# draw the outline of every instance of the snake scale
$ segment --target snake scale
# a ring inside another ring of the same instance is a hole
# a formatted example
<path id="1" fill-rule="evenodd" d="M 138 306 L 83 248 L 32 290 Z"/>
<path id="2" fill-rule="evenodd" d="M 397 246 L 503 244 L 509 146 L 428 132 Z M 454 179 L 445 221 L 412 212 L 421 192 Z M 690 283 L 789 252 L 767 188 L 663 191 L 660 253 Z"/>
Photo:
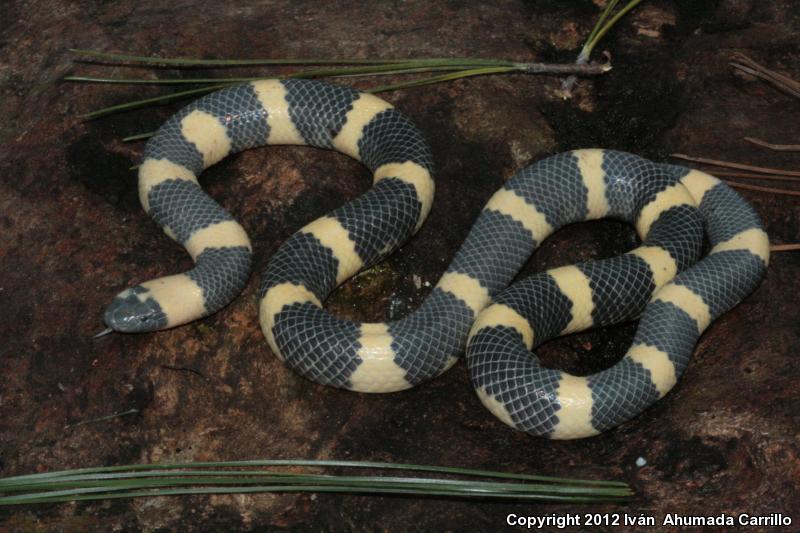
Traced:
<path id="1" fill-rule="evenodd" d="M 195 267 L 188 272 L 141 283 L 118 294 L 105 312 L 105 322 L 113 331 L 138 332 L 170 328 L 216 312 L 241 292 L 249 276 L 252 260 L 251 245 L 243 228 L 198 186 L 197 175 L 231 153 L 266 144 L 308 145 L 337 150 L 362 162 L 374 175 L 374 184 L 367 193 L 303 227 L 284 242 L 266 268 L 259 290 L 260 325 L 273 352 L 295 371 L 319 383 L 364 392 L 393 392 L 413 386 L 445 372 L 465 352 L 471 378 L 482 403 L 506 424 L 532 434 L 563 439 L 591 436 L 628 420 L 668 392 L 686 367 L 698 337 L 713 320 L 747 296 L 764 277 L 770 248 L 758 215 L 739 195 L 711 175 L 679 166 L 658 164 L 627 153 L 594 149 L 556 154 L 519 171 L 491 197 L 445 273 L 416 312 L 392 323 L 356 323 L 325 312 L 321 304 L 337 285 L 391 253 L 418 230 L 430 210 L 434 192 L 431 153 L 419 129 L 383 99 L 351 89 L 310 80 L 264 80 L 221 90 L 194 101 L 168 120 L 147 143 L 139 174 L 139 197 L 146 212 L 195 259 Z M 620 257 L 551 269 L 508 286 L 534 250 L 550 233 L 571 222 L 612 217 L 632 222 L 643 244 Z M 554 336 L 641 317 L 632 347 L 617 364 L 592 376 L 577 376 L 541 366 L 531 349 Z M 698 262 L 705 232 L 710 242 L 710 253 Z"/>

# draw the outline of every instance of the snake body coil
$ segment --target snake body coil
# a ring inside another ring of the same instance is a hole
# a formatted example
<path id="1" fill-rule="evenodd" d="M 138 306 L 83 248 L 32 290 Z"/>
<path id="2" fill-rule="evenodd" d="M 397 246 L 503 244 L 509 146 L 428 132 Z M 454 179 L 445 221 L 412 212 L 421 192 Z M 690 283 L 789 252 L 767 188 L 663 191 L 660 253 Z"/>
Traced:
<path id="1" fill-rule="evenodd" d="M 251 271 L 251 246 L 244 230 L 196 183 L 199 172 L 230 154 L 263 144 L 294 144 L 336 149 L 361 161 L 373 172 L 374 185 L 367 193 L 297 231 L 281 246 L 265 271 L 259 293 L 260 323 L 272 351 L 299 373 L 319 383 L 366 392 L 386 392 L 404 389 L 441 374 L 455 362 L 469 340 L 467 359 L 480 400 L 506 424 L 553 439 L 589 436 L 631 418 L 668 391 L 684 369 L 699 335 L 712 320 L 744 298 L 762 280 L 768 258 L 768 243 L 757 215 L 737 194 L 711 176 L 681 167 L 657 164 L 623 152 L 582 150 L 549 157 L 519 172 L 491 198 L 442 278 L 418 310 L 393 323 L 356 323 L 328 314 L 320 304 L 338 284 L 392 252 L 421 227 L 433 201 L 432 156 L 420 132 L 406 117 L 379 98 L 350 89 L 307 80 L 267 80 L 225 89 L 197 100 L 168 120 L 148 142 L 138 176 L 141 205 L 168 235 L 185 247 L 197 264 L 189 272 L 146 282 L 121 292 L 106 310 L 105 321 L 115 331 L 149 331 L 177 326 L 218 311 L 241 291 Z M 541 241 L 564 224 L 609 216 L 634 223 L 643 246 L 618 258 L 555 269 L 524 280 L 501 293 Z M 541 367 L 529 349 L 554 336 L 636 317 L 644 313 L 632 348 L 619 364 L 594 376 L 578 377 Z M 705 224 L 713 247 L 710 255 L 692 267 L 700 252 Z"/>

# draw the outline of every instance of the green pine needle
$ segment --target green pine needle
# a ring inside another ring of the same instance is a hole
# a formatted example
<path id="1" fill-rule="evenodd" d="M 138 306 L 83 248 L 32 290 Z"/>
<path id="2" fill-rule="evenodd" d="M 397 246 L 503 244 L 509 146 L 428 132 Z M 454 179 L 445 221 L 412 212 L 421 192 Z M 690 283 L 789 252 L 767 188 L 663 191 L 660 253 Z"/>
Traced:
<path id="1" fill-rule="evenodd" d="M 83 56 L 115 62 L 125 62 L 140 63 L 150 65 L 163 65 L 179 67 L 211 66 L 216 67 L 255 66 L 324 65 L 382 65 L 393 64 L 397 65 L 440 66 L 445 65 L 460 66 L 506 65 L 512 62 L 504 60 L 465 58 L 433 58 L 411 59 L 340 59 L 334 58 L 290 59 L 285 58 L 273 59 L 208 59 L 186 58 L 165 58 L 113 53 L 80 49 L 69 49 L 72 53 Z"/>
<path id="2" fill-rule="evenodd" d="M 152 136 L 156 132 L 152 131 L 150 132 L 146 132 L 138 134 L 128 136 L 123 138 L 121 142 L 130 142 L 147 139 Z"/>
<path id="3" fill-rule="evenodd" d="M 177 58 L 162 58 L 84 50 L 72 49 L 75 54 L 95 59 L 116 62 L 137 63 L 149 66 L 157 65 L 179 67 L 212 66 L 216 67 L 297 65 L 330 65 L 290 73 L 256 77 L 142 79 L 83 76 L 66 76 L 65 81 L 120 84 L 155 84 L 162 85 L 201 84 L 206 86 L 155 97 L 133 101 L 101 109 L 81 115 L 81 119 L 91 119 L 111 114 L 206 93 L 235 84 L 269 78 L 315 78 L 399 75 L 447 71 L 448 73 L 431 77 L 409 80 L 368 89 L 368 92 L 381 92 L 420 86 L 479 75 L 515 72 L 536 73 L 557 72 L 566 67 L 574 72 L 575 66 L 547 65 L 536 63 L 523 63 L 506 60 L 475 58 L 370 59 L 255 59 L 249 60 Z M 592 66 L 583 72 L 597 74 L 605 72 L 611 67 L 605 66 Z M 137 139 L 145 138 L 144 133 L 132 136 Z"/>
<path id="4" fill-rule="evenodd" d="M 285 65 L 310 65 L 333 64 L 384 64 L 391 60 L 369 59 L 353 59 L 349 60 L 329 59 L 208 59 L 186 58 L 164 58 L 104 52 L 94 50 L 78 49 L 68 49 L 74 54 L 90 58 L 115 62 L 125 62 L 167 66 L 185 67 L 206 66 L 221 67 L 244 66 Z"/>
<path id="5" fill-rule="evenodd" d="M 147 106 L 152 104 L 161 103 L 173 100 L 206 93 L 212 92 L 235 84 L 235 82 L 228 82 L 204 87 L 200 88 L 177 92 L 150 98 L 128 102 L 108 107 L 78 116 L 83 119 L 91 119 L 96 118 L 117 112 L 126 111 Z"/>
<path id="6" fill-rule="evenodd" d="M 273 78 L 312 78 L 393 75 L 446 70 L 455 72 L 449 74 L 414 80 L 368 89 L 367 92 L 382 92 L 424 85 L 484 74 L 518 71 L 525 71 L 529 65 L 505 61 L 479 60 L 452 62 L 444 60 L 433 60 L 429 61 L 407 61 L 403 63 L 382 64 L 373 66 L 348 68 L 304 70 Z M 130 110 L 155 104 L 202 94 L 239 83 L 266 79 L 266 77 L 203 78 L 187 79 L 152 79 L 106 78 L 82 76 L 68 76 L 64 81 L 128 84 L 213 84 L 208 86 L 125 103 L 100 109 L 80 116 L 83 119 L 91 119 L 122 111 Z M 471 68 L 464 68 L 467 63 Z"/>
<path id="7" fill-rule="evenodd" d="M 450 71 L 444 74 L 375 87 L 367 91 L 375 93 L 439 83 L 473 76 L 514 72 L 536 73 L 553 72 L 564 72 L 565 65 L 547 65 L 495 59 L 473 58 L 371 59 L 310 58 L 306 59 L 222 59 L 166 58 L 104 52 L 92 50 L 70 49 L 72 53 L 92 60 L 117 63 L 121 62 L 153 66 L 166 66 L 178 68 L 205 67 L 276 66 L 315 66 L 319 67 L 280 75 L 253 77 L 144 79 L 136 78 L 108 78 L 88 76 L 67 76 L 65 81 L 124 84 L 157 84 L 161 85 L 202 84 L 206 86 L 112 106 L 81 115 L 81 119 L 92 119 L 121 111 L 125 111 L 206 93 L 235 84 L 269 78 L 318 78 L 414 74 L 424 72 Z M 631 0 L 612 17 L 611 12 L 617 7 L 619 0 L 609 0 L 584 44 L 576 65 L 586 65 L 593 48 L 619 19 L 639 4 L 642 0 Z M 608 71 L 611 66 L 603 65 L 593 71 L 583 70 L 579 72 L 596 74 Z M 126 137 L 126 141 L 144 139 L 150 135 L 145 133 Z M 565 83 L 565 87 L 571 86 L 576 78 L 573 73 Z M 572 73 L 576 72 L 573 64 Z"/>
<path id="8" fill-rule="evenodd" d="M 584 57 L 588 60 L 589 56 L 596 45 L 615 24 L 626 14 L 639 4 L 643 0 L 631 0 L 612 17 L 608 19 L 609 15 L 617 5 L 619 0 L 610 0 L 602 13 L 585 43 L 579 57 Z"/>
<path id="9" fill-rule="evenodd" d="M 634 495 L 626 483 L 572 479 L 457 468 L 408 464 L 349 461 L 281 460 L 256 460 L 252 461 L 206 462 L 174 464 L 147 464 L 81 469 L 0 478 L 0 506 L 26 504 L 190 494 L 220 494 L 266 492 L 325 492 L 355 494 L 397 494 L 401 495 L 473 498 L 500 498 L 526 500 L 567 502 L 622 501 Z M 257 470 L 253 467 L 287 467 L 331 467 L 406 471 L 450 476 L 446 478 L 439 477 L 360 475 L 354 476 Z"/>
<path id="10" fill-rule="evenodd" d="M 94 83 L 117 84 L 154 85 L 170 85 L 193 84 L 217 84 L 222 80 L 226 82 L 241 83 L 263 79 L 263 77 L 247 77 L 215 78 L 115 78 L 84 76 L 65 76 L 62 81 Z"/>
<path id="11" fill-rule="evenodd" d="M 438 83 L 469 77 L 490 74 L 505 73 L 523 70 L 518 67 L 500 66 L 495 67 L 486 67 L 470 69 L 465 69 L 452 73 L 393 84 L 375 87 L 366 90 L 366 92 L 374 93 L 385 92 L 394 90 Z"/>

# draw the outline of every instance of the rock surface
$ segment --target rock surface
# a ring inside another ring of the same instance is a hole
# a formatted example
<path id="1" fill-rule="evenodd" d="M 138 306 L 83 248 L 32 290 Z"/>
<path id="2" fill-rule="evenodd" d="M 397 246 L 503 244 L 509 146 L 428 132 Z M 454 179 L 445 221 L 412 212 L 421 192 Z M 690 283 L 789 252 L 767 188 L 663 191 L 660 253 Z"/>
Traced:
<path id="1" fill-rule="evenodd" d="M 510 471 L 626 480 L 638 495 L 627 505 L 577 506 L 323 495 L 264 495 L 169 498 L 0 509 L 0 530 L 245 530 L 252 529 L 408 531 L 493 530 L 506 527 L 506 516 L 611 512 L 654 516 L 659 524 L 666 512 L 693 515 L 793 513 L 800 524 L 800 440 L 798 291 L 800 254 L 775 254 L 765 283 L 741 305 L 717 321 L 700 341 L 687 372 L 669 396 L 635 420 L 596 438 L 573 442 L 542 441 L 507 428 L 479 404 L 462 363 L 437 380 L 409 391 L 385 396 L 360 395 L 315 385 L 290 372 L 269 352 L 256 321 L 257 272 L 240 298 L 213 317 L 173 330 L 147 335 L 113 335 L 94 341 L 104 306 L 117 291 L 135 282 L 187 268 L 191 260 L 154 225 L 139 207 L 133 171 L 143 144 L 121 142 L 121 137 L 155 129 L 177 106 L 160 107 L 81 122 L 80 113 L 163 91 L 157 87 L 77 84 L 60 81 L 70 73 L 125 76 L 220 76 L 223 71 L 147 70 L 76 63 L 68 47 L 190 57 L 388 57 L 465 56 L 553 62 L 572 62 L 602 2 L 511 1 L 491 2 L 323 2 L 284 0 L 234 7 L 205 1 L 52 3 L 38 0 L 2 3 L 0 13 L 0 176 L 0 475 L 10 475 L 86 466 L 139 462 L 279 458 L 339 458 L 454 465 Z M 436 158 L 438 187 L 433 212 L 421 232 L 394 257 L 336 290 L 328 308 L 354 319 L 382 320 L 399 316 L 418 305 L 445 268 L 489 194 L 526 163 L 565 149 L 595 146 L 627 150 L 664 161 L 673 151 L 797 170 L 800 154 L 771 152 L 742 141 L 746 134 L 774 142 L 797 143 L 800 102 L 760 81 L 734 76 L 727 60 L 739 50 L 796 79 L 800 78 L 797 3 L 726 0 L 695 2 L 650 1 L 624 19 L 598 46 L 612 54 L 614 70 L 601 78 L 581 81 L 571 102 L 554 96 L 562 80 L 548 76 L 489 76 L 382 95 L 412 117 L 429 138 Z M 202 183 L 249 230 L 259 270 L 293 230 L 368 188 L 368 172 L 338 153 L 274 146 L 233 156 L 203 174 Z M 633 230 L 618 222 L 600 222 L 567 228 L 543 245 L 527 271 L 620 253 L 636 245 Z M 563 338 L 540 349 L 544 361 L 582 374 L 606 368 L 623 354 L 636 326 L 630 324 Z M 773 242 L 800 241 L 800 203 L 794 198 L 744 192 L 764 218 Z M 95 419 L 132 410 L 136 413 L 99 421 Z"/>

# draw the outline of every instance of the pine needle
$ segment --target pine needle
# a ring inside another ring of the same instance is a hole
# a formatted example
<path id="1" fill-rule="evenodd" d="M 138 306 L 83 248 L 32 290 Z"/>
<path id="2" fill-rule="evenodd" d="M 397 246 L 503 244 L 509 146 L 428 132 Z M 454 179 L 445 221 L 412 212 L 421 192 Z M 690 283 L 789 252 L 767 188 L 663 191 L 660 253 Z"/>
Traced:
<path id="1" fill-rule="evenodd" d="M 756 138 L 750 137 L 744 137 L 744 140 L 758 146 L 764 147 L 774 151 L 800 151 L 800 144 L 775 144 L 764 141 Z"/>
<path id="2" fill-rule="evenodd" d="M 156 133 L 152 130 L 151 132 L 147 132 L 128 136 L 123 138 L 121 142 L 131 142 L 146 139 L 150 137 Z"/>
<path id="3" fill-rule="evenodd" d="M 519 69 L 512 67 L 485 67 L 473 69 L 463 70 L 452 73 L 393 84 L 375 87 L 366 90 L 366 92 L 373 93 L 385 92 L 399 89 L 439 83 L 469 77 L 490 74 L 505 73 L 512 72 Z"/>
<path id="4" fill-rule="evenodd" d="M 108 415 L 87 420 L 80 421 L 66 426 L 65 425 L 65 429 L 67 429 L 89 424 L 110 420 L 134 414 L 138 414 L 140 411 L 137 409 L 133 408 L 128 410 Z"/>
<path id="5" fill-rule="evenodd" d="M 741 53 L 734 54 L 730 65 L 740 71 L 768 82 L 783 91 L 792 96 L 800 98 L 800 82 L 778 72 L 771 70 L 760 64 L 751 58 Z"/>
<path id="6" fill-rule="evenodd" d="M 324 492 L 354 494 L 390 494 L 455 498 L 490 498 L 567 502 L 624 501 L 634 494 L 625 483 L 560 478 L 469 469 L 407 464 L 348 461 L 281 460 L 182 463 L 178 464 L 146 464 L 80 469 L 0 478 L 0 505 L 8 505 L 192 494 L 233 494 L 264 492 Z M 349 476 L 254 469 L 261 467 L 288 467 L 375 469 L 445 475 L 449 477 L 359 475 Z"/>
<path id="7" fill-rule="evenodd" d="M 576 66 L 588 63 L 592 52 L 595 46 L 620 19 L 639 4 L 642 0 L 631 0 L 612 17 L 611 14 L 614 10 L 619 2 L 619 0 L 609 0 L 606 6 L 598 18 L 592 30 L 586 40 L 575 62 Z M 571 97 L 573 88 L 577 81 L 576 75 L 571 75 L 564 80 L 559 91 L 560 96 L 566 99 Z"/>
<path id="8" fill-rule="evenodd" d="M 91 58 L 107 61 L 140 64 L 149 66 L 194 67 L 198 66 L 229 67 L 235 66 L 322 65 L 331 65 L 326 67 L 300 70 L 295 72 L 251 77 L 195 78 L 119 78 L 76 75 L 65 77 L 65 81 L 89 83 L 177 85 L 190 84 L 212 84 L 208 86 L 130 102 L 108 107 L 81 115 L 82 119 L 91 119 L 117 112 L 129 110 L 205 93 L 235 84 L 269 78 L 323 78 L 365 76 L 403 75 L 427 72 L 450 71 L 448 74 L 400 82 L 368 89 L 368 92 L 379 92 L 414 87 L 479 75 L 518 72 L 533 74 L 551 73 L 558 74 L 566 73 L 586 75 L 597 75 L 609 71 L 611 67 L 607 64 L 554 65 L 541 63 L 528 63 L 505 60 L 476 58 L 371 59 L 254 59 L 248 60 L 224 59 L 165 58 L 72 49 L 74 53 Z M 137 134 L 134 138 L 144 138 L 144 134 Z"/>
<path id="9" fill-rule="evenodd" d="M 723 170 L 714 170 L 713 172 L 714 176 L 759 180 L 783 181 L 794 182 L 800 182 L 800 177 L 776 175 L 770 174 L 760 174 L 752 172 L 725 171 Z"/>
<path id="10" fill-rule="evenodd" d="M 678 153 L 674 153 L 669 155 L 677 159 L 726 168 L 731 168 L 767 174 L 785 176 L 800 177 L 800 171 L 794 171 L 756 166 L 745 164 L 713 159 L 702 157 L 696 157 Z"/>
<path id="11" fill-rule="evenodd" d="M 587 59 L 596 45 L 615 24 L 625 15 L 639 4 L 643 0 L 633 0 L 629 2 L 609 20 L 598 29 L 597 28 L 605 19 L 617 4 L 617 0 L 610 2 L 604 11 L 596 26 L 597 31 L 593 31 L 583 48 L 581 54 L 585 54 Z"/>
<path id="12" fill-rule="evenodd" d="M 385 59 L 288 59 L 284 58 L 278 59 L 209 59 L 187 58 L 165 58 L 106 52 L 83 49 L 68 49 L 72 53 L 94 59 L 103 60 L 112 62 L 137 63 L 160 66 L 187 67 L 195 67 L 200 66 L 217 67 L 253 66 L 276 65 L 309 65 L 362 64 L 366 65 L 375 64 L 383 64 L 396 61 Z"/>
<path id="13" fill-rule="evenodd" d="M 139 108 L 158 103 L 163 103 L 168 101 L 207 93 L 233 85 L 235 83 L 223 83 L 190 90 L 182 91 L 159 96 L 125 103 L 104 108 L 78 116 L 83 119 L 91 119 L 96 118 L 117 112 L 126 111 Z"/>
<path id="14" fill-rule="evenodd" d="M 774 188 L 748 184 L 726 180 L 722 180 L 727 184 L 732 187 L 741 189 L 774 194 L 792 196 L 800 196 L 800 191 L 796 191 L 787 189 Z"/>
<path id="15" fill-rule="evenodd" d="M 219 83 L 221 78 L 116 78 L 85 76 L 65 76 L 62 81 L 93 83 L 118 84 L 153 85 L 171 85 L 194 84 Z M 264 78 L 245 77 L 237 78 L 233 78 L 224 78 L 224 82 L 239 83 L 243 83 Z"/>
<path id="16" fill-rule="evenodd" d="M 772 252 L 800 251 L 800 243 L 793 243 L 789 244 L 772 244 L 770 249 Z"/>

